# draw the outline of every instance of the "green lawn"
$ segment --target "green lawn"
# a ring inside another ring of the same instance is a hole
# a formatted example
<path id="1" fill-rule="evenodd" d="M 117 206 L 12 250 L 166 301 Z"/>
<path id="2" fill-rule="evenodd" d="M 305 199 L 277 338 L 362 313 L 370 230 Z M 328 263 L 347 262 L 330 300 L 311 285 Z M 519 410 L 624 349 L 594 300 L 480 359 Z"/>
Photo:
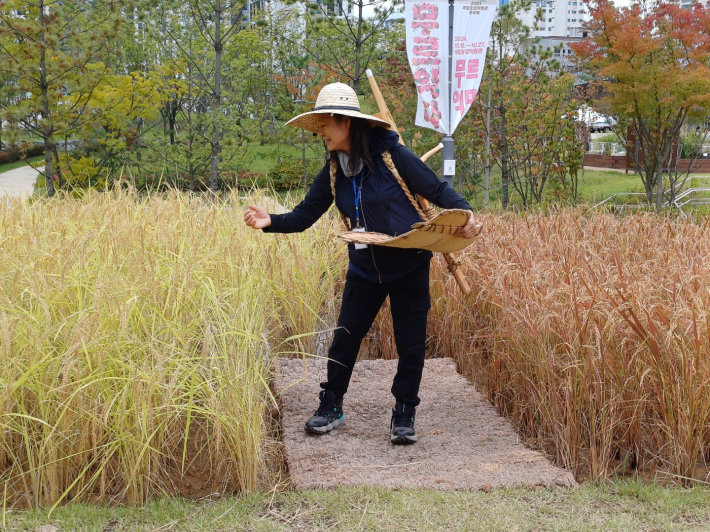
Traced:
<path id="1" fill-rule="evenodd" d="M 429 531 L 673 531 L 710 529 L 710 490 L 698 487 L 690 489 L 664 487 L 632 481 L 617 481 L 596 486 L 589 483 L 577 489 L 538 490 L 518 489 L 483 492 L 460 492 L 401 489 L 345 488 L 322 491 L 318 490 L 257 493 L 238 498 L 231 496 L 198 502 L 166 498 L 153 502 L 142 508 L 78 504 L 59 508 L 48 518 L 46 510 L 8 512 L 5 516 L 4 531 L 37 531 L 42 525 L 55 525 L 59 531 L 79 530 L 84 531 L 285 531 L 290 530 L 323 531 L 388 530 Z"/>
<path id="2" fill-rule="evenodd" d="M 635 192 L 643 192 L 643 184 L 638 174 L 613 171 L 597 170 L 584 170 L 584 178 L 580 171 L 579 178 L 578 203 L 596 204 L 616 193 Z M 494 168 L 491 173 L 490 188 L 490 204 L 494 209 L 500 202 L 500 190 L 501 178 L 499 168 Z M 706 175 L 692 178 L 685 187 L 710 187 L 710 176 Z M 483 192 L 479 187 L 476 191 L 476 196 L 467 198 L 475 208 L 483 208 Z M 521 201 L 513 186 L 509 186 L 510 201 L 512 206 L 519 205 Z M 547 187 L 546 191 L 549 196 L 551 188 Z M 623 198 L 619 198 L 619 203 L 623 202 Z"/>
<path id="3" fill-rule="evenodd" d="M 643 192 L 643 184 L 640 177 L 636 174 L 632 173 L 627 174 L 618 172 L 606 171 L 597 171 L 585 170 L 585 182 L 583 186 L 580 180 L 580 192 L 581 200 L 594 204 L 616 193 L 625 192 Z M 688 182 L 685 188 L 696 187 L 706 187 L 710 186 L 710 176 L 703 175 L 695 178 Z"/>
<path id="4" fill-rule="evenodd" d="M 24 129 L 18 129 L 14 134 L 14 138 L 11 140 L 20 142 L 23 141 L 31 142 L 37 140 L 42 140 L 42 138 L 35 135 L 31 136 L 28 130 Z M 9 136 L 10 136 L 6 130 L 3 130 L 2 135 L 2 142 L 9 142 Z"/>
<path id="5" fill-rule="evenodd" d="M 643 192 L 643 185 L 639 176 L 632 173 L 627 174 L 618 172 L 610 171 L 585 170 L 583 182 L 580 175 L 579 188 L 580 201 L 595 204 L 603 200 L 616 193 L 625 192 Z"/>

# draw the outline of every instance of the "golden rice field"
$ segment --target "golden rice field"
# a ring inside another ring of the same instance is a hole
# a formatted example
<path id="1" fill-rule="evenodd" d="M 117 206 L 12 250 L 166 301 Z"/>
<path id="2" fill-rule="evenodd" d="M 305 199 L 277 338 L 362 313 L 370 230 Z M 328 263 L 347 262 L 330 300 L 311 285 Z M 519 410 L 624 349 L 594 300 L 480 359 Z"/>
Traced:
<path id="1" fill-rule="evenodd" d="M 81 500 L 139 504 L 160 493 L 195 496 L 216 491 L 246 491 L 268 486 L 270 441 L 277 437 L 271 421 L 277 402 L 269 388 L 272 357 L 317 352 L 318 332 L 331 327 L 346 263 L 345 247 L 332 239 L 340 229 L 338 217 L 329 215 L 303 235 L 265 235 L 242 224 L 243 201 L 234 194 L 219 203 L 175 193 L 147 198 L 119 192 L 46 202 L 0 204 L 0 476 L 5 504 L 31 506 Z M 572 210 L 548 215 L 482 215 L 485 232 L 463 258 L 462 268 L 474 291 L 463 298 L 438 259 L 434 261 L 429 349 L 432 356 L 453 356 L 463 372 L 487 391 L 490 398 L 527 438 L 581 478 L 599 479 L 634 468 L 666 472 L 673 480 L 705 479 L 705 462 L 710 459 L 710 334 L 707 308 L 710 295 L 710 237 L 703 225 L 646 214 L 621 218 Z M 385 310 L 371 333 L 370 352 L 386 358 L 395 356 Z"/>
<path id="2" fill-rule="evenodd" d="M 140 503 L 159 493 L 193 495 L 258 488 L 264 477 L 270 408 L 275 404 L 268 383 L 270 359 L 279 353 L 313 351 L 313 331 L 323 327 L 319 315 L 332 304 L 345 259 L 345 250 L 332 247 L 330 222 L 326 219 L 313 232 L 293 237 L 268 237 L 246 227 L 242 220 L 243 206 L 235 195 L 217 207 L 205 200 L 177 194 L 143 199 L 120 193 L 30 204 L 0 202 L 0 481 L 11 504 L 42 505 L 77 499 Z"/>

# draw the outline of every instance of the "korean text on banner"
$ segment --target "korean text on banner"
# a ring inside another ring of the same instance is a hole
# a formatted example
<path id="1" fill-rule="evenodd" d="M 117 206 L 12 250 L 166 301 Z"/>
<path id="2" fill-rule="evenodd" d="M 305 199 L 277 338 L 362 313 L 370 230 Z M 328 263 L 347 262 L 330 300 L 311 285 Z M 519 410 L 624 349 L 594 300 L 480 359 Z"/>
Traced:
<path id="1" fill-rule="evenodd" d="M 423 2 L 407 0 L 405 4 L 406 39 L 408 57 L 418 94 L 418 104 L 415 125 L 430 128 L 445 134 L 449 134 L 448 73 L 449 30 L 448 15 L 448 0 L 430 0 Z"/>
<path id="2" fill-rule="evenodd" d="M 450 135 L 454 132 L 475 99 L 480 85 L 485 63 L 487 46 L 493 20 L 498 8 L 498 2 L 474 0 L 469 2 L 454 2 L 453 40 L 453 58 L 452 65 L 453 69 L 451 103 L 451 116 Z"/>

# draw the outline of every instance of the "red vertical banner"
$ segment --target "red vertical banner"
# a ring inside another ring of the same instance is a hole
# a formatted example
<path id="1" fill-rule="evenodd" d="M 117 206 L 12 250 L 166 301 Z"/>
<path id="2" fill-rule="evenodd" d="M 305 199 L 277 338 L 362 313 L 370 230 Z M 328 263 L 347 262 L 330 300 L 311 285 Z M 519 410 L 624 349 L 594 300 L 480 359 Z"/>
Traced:
<path id="1" fill-rule="evenodd" d="M 418 94 L 416 125 L 433 129 L 445 134 L 448 134 L 449 116 L 448 96 L 449 8 L 447 0 L 432 0 L 421 2 L 407 0 L 405 4 L 406 38 L 408 57 Z"/>

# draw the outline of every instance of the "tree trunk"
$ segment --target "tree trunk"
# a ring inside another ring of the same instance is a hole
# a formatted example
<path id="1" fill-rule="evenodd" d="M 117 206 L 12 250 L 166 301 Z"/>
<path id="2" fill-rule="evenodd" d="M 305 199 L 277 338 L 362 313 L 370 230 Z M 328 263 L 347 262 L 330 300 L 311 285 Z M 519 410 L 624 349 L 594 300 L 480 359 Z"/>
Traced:
<path id="1" fill-rule="evenodd" d="M 359 94 L 359 89 L 361 73 L 360 59 L 362 47 L 362 36 L 363 14 L 363 0 L 358 0 L 358 17 L 357 34 L 355 50 L 355 69 L 353 87 L 356 94 Z"/>
<path id="2" fill-rule="evenodd" d="M 170 131 L 169 133 L 170 143 L 171 146 L 175 144 L 175 138 L 176 120 L 178 105 L 174 100 L 170 102 L 169 109 L 168 119 Z"/>
<path id="3" fill-rule="evenodd" d="M 486 111 L 486 153 L 485 174 L 484 205 L 487 210 L 489 206 L 489 193 L 490 179 L 491 159 L 490 140 L 491 132 L 490 128 L 491 106 L 492 84 L 493 83 L 489 82 L 488 99 Z"/>
<path id="4" fill-rule="evenodd" d="M 194 80 L 192 63 L 188 61 L 187 81 L 188 95 L 188 104 L 186 107 L 186 112 L 187 126 L 189 133 L 188 135 L 187 158 L 188 156 L 189 190 L 194 193 L 196 186 L 196 179 L 193 158 L 194 127 L 192 118 L 194 105 L 193 92 Z M 189 40 L 189 48 L 190 56 L 192 56 L 192 39 Z"/>
<path id="5" fill-rule="evenodd" d="M 660 212 L 663 206 L 663 159 L 661 154 L 659 150 L 655 150 L 656 164 L 656 202 L 657 210 Z"/>
<path id="6" fill-rule="evenodd" d="M 221 28 L 221 15 L 222 11 L 221 0 L 216 0 L 215 9 L 215 69 L 214 90 L 212 110 L 212 117 L 214 121 L 213 128 L 213 136 L 211 146 L 211 163 L 210 188 L 214 194 L 216 194 L 218 185 L 218 169 L 220 145 L 220 127 L 221 101 L 221 57 L 222 51 Z"/>
<path id="7" fill-rule="evenodd" d="M 501 124 L 500 128 L 501 148 L 501 170 L 502 174 L 501 191 L 501 198 L 503 209 L 507 211 L 509 203 L 509 196 L 508 192 L 509 180 L 508 157 L 508 149 L 506 125 L 506 112 L 504 107 L 500 107 Z"/>
<path id="8" fill-rule="evenodd" d="M 59 155 L 57 145 L 53 143 L 52 146 L 52 151 L 54 158 L 53 160 L 56 164 L 57 168 L 56 172 L 58 177 L 57 183 L 59 188 L 62 188 L 64 185 L 64 177 L 61 169 L 59 166 Z M 66 144 L 67 142 L 65 138 L 65 152 L 66 150 Z"/>
<path id="9" fill-rule="evenodd" d="M 39 7 L 39 13 L 41 32 L 41 40 L 43 45 L 40 54 L 40 73 L 41 79 L 40 84 L 43 106 L 43 119 L 45 123 L 42 128 L 45 152 L 45 175 L 47 196 L 51 198 L 55 192 L 53 179 L 54 175 L 52 160 L 52 130 L 49 118 L 49 85 L 47 81 L 46 58 L 46 51 L 48 47 L 46 39 L 46 22 L 44 0 L 40 0 Z"/>

